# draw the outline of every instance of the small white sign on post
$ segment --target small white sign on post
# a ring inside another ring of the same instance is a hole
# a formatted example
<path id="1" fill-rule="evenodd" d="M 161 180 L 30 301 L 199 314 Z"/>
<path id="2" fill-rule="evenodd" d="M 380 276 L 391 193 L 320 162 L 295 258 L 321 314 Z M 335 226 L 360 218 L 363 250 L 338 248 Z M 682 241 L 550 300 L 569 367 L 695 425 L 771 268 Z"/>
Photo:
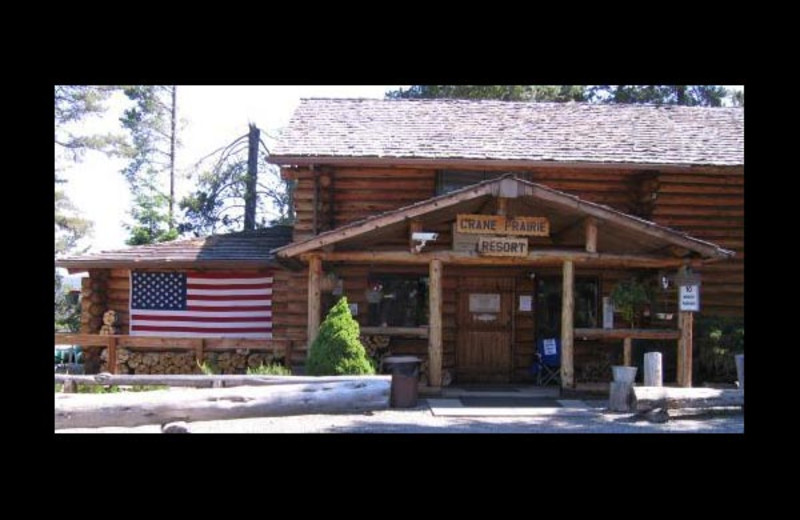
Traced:
<path id="1" fill-rule="evenodd" d="M 603 329 L 613 329 L 613 317 L 614 309 L 613 304 L 610 297 L 602 297 L 603 325 Z"/>
<path id="2" fill-rule="evenodd" d="M 548 338 L 543 340 L 543 347 L 544 355 L 549 356 L 557 354 L 557 348 L 556 339 L 552 338 Z"/>
<path id="3" fill-rule="evenodd" d="M 694 284 L 690 285 L 679 285 L 679 311 L 687 311 L 696 312 L 700 310 L 700 288 L 699 284 Z"/>

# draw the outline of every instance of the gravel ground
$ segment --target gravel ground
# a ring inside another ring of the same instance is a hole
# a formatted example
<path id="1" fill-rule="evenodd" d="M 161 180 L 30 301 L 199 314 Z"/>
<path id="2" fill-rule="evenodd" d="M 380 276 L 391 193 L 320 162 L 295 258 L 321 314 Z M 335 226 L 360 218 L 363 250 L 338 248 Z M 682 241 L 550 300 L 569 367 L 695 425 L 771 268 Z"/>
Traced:
<path id="1" fill-rule="evenodd" d="M 434 417 L 423 400 L 418 408 L 406 410 L 388 410 L 356 415 L 312 415 L 199 422 L 191 423 L 190 428 L 193 433 L 740 433 L 744 433 L 744 418 L 742 411 L 728 410 L 705 412 L 680 411 L 680 415 L 670 411 L 670 421 L 661 424 L 653 423 L 635 417 L 631 414 L 606 413 L 600 412 L 569 415 L 526 417 Z M 112 427 L 58 430 L 57 433 L 160 433 L 160 425 L 149 425 L 131 428 Z"/>

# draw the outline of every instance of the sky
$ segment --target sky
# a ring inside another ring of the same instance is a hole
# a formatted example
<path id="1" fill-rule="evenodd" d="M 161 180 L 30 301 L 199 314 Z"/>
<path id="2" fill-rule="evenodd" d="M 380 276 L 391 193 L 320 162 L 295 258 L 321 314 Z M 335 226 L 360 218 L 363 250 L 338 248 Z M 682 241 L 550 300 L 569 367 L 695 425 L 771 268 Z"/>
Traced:
<path id="1" fill-rule="evenodd" d="M 277 136 L 286 125 L 302 97 L 354 97 L 383 98 L 386 91 L 400 86 L 177 86 L 178 118 L 185 120 L 185 126 L 179 136 L 182 145 L 176 153 L 176 193 L 178 200 L 191 189 L 190 181 L 184 176 L 196 161 L 248 131 L 248 123 L 253 123 L 262 130 L 262 137 L 269 147 L 273 141 L 268 136 Z M 129 215 L 131 199 L 127 185 L 120 171 L 125 167 L 125 160 L 110 158 L 99 152 L 87 152 L 82 161 L 70 166 L 64 173 L 67 182 L 64 188 L 67 195 L 86 218 L 94 222 L 94 234 L 80 243 L 79 247 L 89 247 L 88 252 L 124 248 L 128 232 L 123 226 L 123 222 L 131 222 Z M 126 105 L 125 97 L 119 92 L 108 103 L 109 109 L 102 117 L 89 119 L 81 126 L 81 131 L 122 133 L 119 118 Z"/>
<path id="2" fill-rule="evenodd" d="M 248 131 L 248 123 L 252 122 L 262 130 L 262 137 L 269 147 L 274 141 L 269 136 L 276 137 L 289 120 L 301 97 L 354 97 L 383 98 L 386 91 L 396 89 L 401 86 L 178 86 L 178 117 L 186 122 L 179 136 L 182 145 L 177 152 L 176 196 L 178 200 L 190 191 L 191 185 L 185 175 L 196 161 Z M 63 187 L 67 195 L 86 218 L 94 222 L 94 234 L 79 244 L 79 248 L 88 247 L 88 252 L 124 248 L 128 232 L 122 224 L 131 221 L 129 214 L 131 199 L 127 185 L 120 171 L 125 167 L 125 160 L 109 158 L 98 152 L 87 152 L 82 161 L 71 166 L 63 173 L 68 183 Z M 89 119 L 82 124 L 82 131 L 103 133 L 107 132 L 122 133 L 119 119 L 126 104 L 126 98 L 118 92 L 109 102 L 109 109 L 102 117 Z M 738 90 L 742 86 L 726 86 Z"/>

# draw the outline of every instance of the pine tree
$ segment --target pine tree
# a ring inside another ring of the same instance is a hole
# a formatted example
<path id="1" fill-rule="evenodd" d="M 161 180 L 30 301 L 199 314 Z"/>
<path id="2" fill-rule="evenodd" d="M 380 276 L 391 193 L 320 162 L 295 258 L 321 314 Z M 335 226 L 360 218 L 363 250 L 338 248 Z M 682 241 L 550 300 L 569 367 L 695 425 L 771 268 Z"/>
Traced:
<path id="1" fill-rule="evenodd" d="M 120 123 L 129 132 L 132 144 L 122 147 L 123 153 L 130 161 L 122 172 L 128 182 L 134 197 L 134 207 L 131 212 L 136 224 L 129 226 L 131 235 L 127 242 L 130 246 L 172 240 L 178 237 L 174 216 L 174 188 L 176 149 L 179 144 L 177 137 L 177 86 L 138 85 L 125 88 L 124 93 L 135 105 L 125 111 Z"/>
<path id="2" fill-rule="evenodd" d="M 321 325 L 317 337 L 311 346 L 306 365 L 306 372 L 311 375 L 344 375 L 375 374 L 375 369 L 368 358 L 364 348 L 359 339 L 360 333 L 359 325 L 351 315 L 346 297 L 343 296 L 332 308 Z"/>

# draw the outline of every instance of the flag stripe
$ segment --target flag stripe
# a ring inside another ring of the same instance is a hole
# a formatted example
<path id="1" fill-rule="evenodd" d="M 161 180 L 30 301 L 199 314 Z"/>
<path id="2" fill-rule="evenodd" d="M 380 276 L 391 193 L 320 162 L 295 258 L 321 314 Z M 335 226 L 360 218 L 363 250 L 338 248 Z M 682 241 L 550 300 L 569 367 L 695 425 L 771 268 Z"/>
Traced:
<path id="1" fill-rule="evenodd" d="M 140 331 L 135 335 L 142 336 L 175 337 L 192 337 L 215 338 L 234 337 L 248 339 L 271 339 L 271 333 L 257 332 L 259 333 L 245 332 L 241 332 L 234 334 L 221 334 L 216 331 L 196 332 L 181 332 L 159 331 Z"/>
<path id="2" fill-rule="evenodd" d="M 222 308 L 237 307 L 244 307 L 271 306 L 271 300 L 264 299 L 260 300 L 211 300 L 193 299 L 188 301 L 188 309 L 192 310 L 192 308 L 203 307 L 218 307 Z"/>
<path id="3" fill-rule="evenodd" d="M 195 316 L 178 316 L 146 315 L 135 315 L 140 325 L 146 321 L 159 322 L 178 322 L 201 323 L 243 323 L 247 324 L 255 322 L 254 317 L 217 317 L 213 316 L 209 317 Z M 268 322 L 269 316 L 258 316 L 258 321 Z"/>
<path id="4" fill-rule="evenodd" d="M 142 325 L 137 327 L 137 330 L 142 331 L 158 331 L 181 332 L 203 332 L 203 328 L 195 327 L 171 326 L 168 327 L 164 326 Z M 239 332 L 267 333 L 271 332 L 271 327 L 251 327 L 247 328 L 216 328 L 209 332 L 217 334 L 224 333 L 224 335 L 235 336 Z"/>
<path id="5" fill-rule="evenodd" d="M 204 294 L 193 294 L 186 300 L 190 302 L 206 301 L 227 302 L 235 302 L 242 301 L 263 300 L 265 296 L 272 296 L 272 289 L 264 289 L 261 294 L 237 294 L 233 295 L 229 294 L 218 295 Z"/>
<path id="6" fill-rule="evenodd" d="M 233 290 L 219 289 L 215 287 L 213 288 L 193 289 L 189 288 L 186 293 L 193 297 L 209 296 L 222 297 L 231 296 L 229 297 L 252 296 L 262 297 L 266 294 L 272 294 L 272 288 L 250 289 L 237 289 Z"/>
<path id="7" fill-rule="evenodd" d="M 253 322 L 227 322 L 223 323 L 218 321 L 212 322 L 200 322 L 202 321 L 187 322 L 178 320 L 165 323 L 165 322 L 156 320 L 138 320 L 137 328 L 150 327 L 171 330 L 182 327 L 202 330 L 203 329 L 224 329 L 237 330 L 242 329 L 271 330 L 272 327 L 271 322 L 261 322 L 258 327 L 253 327 Z"/>
<path id="8" fill-rule="evenodd" d="M 250 279 L 257 279 L 272 278 L 271 274 L 268 275 L 264 273 L 247 273 L 232 271 L 202 272 L 200 271 L 190 271 L 186 274 L 194 279 L 214 280 L 215 279 L 239 279 L 243 280 Z"/>
<path id="9" fill-rule="evenodd" d="M 251 284 L 227 283 L 221 283 L 226 281 L 231 283 L 231 280 L 216 280 L 213 282 L 221 282 L 209 284 L 205 283 L 198 283 L 192 279 L 187 285 L 188 290 L 241 290 L 264 289 L 272 289 L 272 282 L 265 283 Z"/>
<path id="10" fill-rule="evenodd" d="M 223 312 L 228 311 L 232 306 L 224 307 L 226 306 L 206 305 L 188 305 L 186 310 L 190 311 Z M 266 305 L 235 305 L 236 311 L 265 311 L 271 310 L 271 303 L 269 300 Z M 241 304 L 245 302 L 237 302 Z"/>
<path id="11" fill-rule="evenodd" d="M 184 316 L 201 318 L 248 317 L 256 318 L 257 317 L 271 317 L 273 312 L 269 310 L 251 311 L 238 311 L 238 307 L 236 311 L 225 312 L 217 311 L 208 311 L 204 309 L 195 311 L 158 311 L 152 310 L 142 315 L 140 311 L 134 310 L 131 315 L 139 317 L 146 316 L 150 319 L 157 316 L 170 317 L 179 317 Z"/>
<path id="12" fill-rule="evenodd" d="M 132 271 L 131 276 L 131 298 L 130 329 L 132 335 L 210 337 L 270 338 L 272 331 L 272 278 L 271 273 L 259 272 L 253 273 L 232 271 L 208 272 L 189 271 L 149 272 Z"/>

